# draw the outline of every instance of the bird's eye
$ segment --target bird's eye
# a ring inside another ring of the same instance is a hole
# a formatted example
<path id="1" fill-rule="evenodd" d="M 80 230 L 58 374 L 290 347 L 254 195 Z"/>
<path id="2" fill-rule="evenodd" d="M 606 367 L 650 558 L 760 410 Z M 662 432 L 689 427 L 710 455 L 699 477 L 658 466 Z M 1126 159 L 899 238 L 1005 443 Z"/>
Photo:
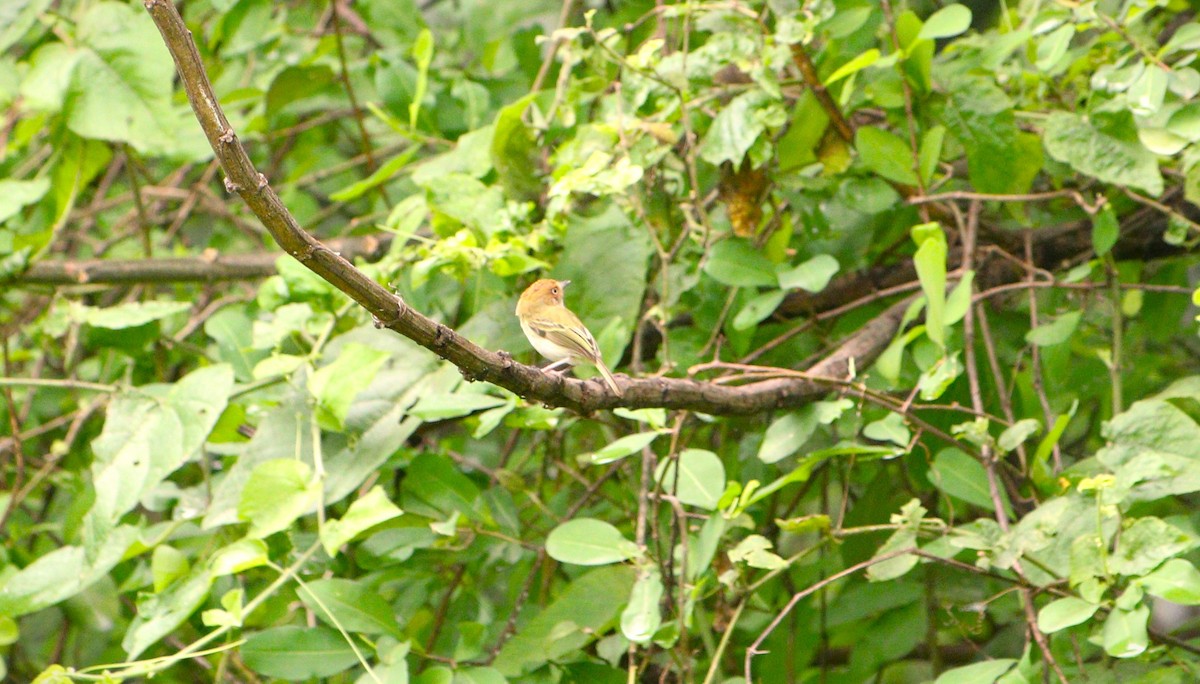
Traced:
<path id="1" fill-rule="evenodd" d="M 559 292 L 559 288 L 556 287 L 551 289 L 552 294 L 558 294 Z"/>

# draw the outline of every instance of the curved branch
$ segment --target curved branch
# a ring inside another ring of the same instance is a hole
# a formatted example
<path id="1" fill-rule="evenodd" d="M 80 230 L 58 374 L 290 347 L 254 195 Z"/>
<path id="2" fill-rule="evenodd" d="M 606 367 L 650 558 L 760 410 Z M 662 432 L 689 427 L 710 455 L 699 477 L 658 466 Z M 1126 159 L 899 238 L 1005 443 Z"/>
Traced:
<path id="1" fill-rule="evenodd" d="M 734 388 L 679 378 L 619 379 L 624 394 L 620 397 L 599 383 L 566 378 L 514 361 L 509 353 L 489 351 L 408 306 L 405 302 L 355 268 L 349 261 L 305 232 L 279 199 L 265 176 L 257 171 L 220 108 L 189 30 L 170 0 L 143 1 L 173 57 L 192 108 L 226 176 L 226 188 L 239 194 L 282 248 L 308 268 L 354 299 L 375 317 L 377 324 L 402 334 L 456 365 L 467 379 L 488 381 L 526 398 L 583 412 L 620 406 L 685 409 L 714 414 L 745 414 L 806 404 L 829 392 L 825 386 L 803 378 L 780 378 Z M 846 378 L 852 368 L 863 368 L 882 352 L 898 328 L 906 303 L 898 303 L 874 319 L 810 371 L 812 376 Z"/>

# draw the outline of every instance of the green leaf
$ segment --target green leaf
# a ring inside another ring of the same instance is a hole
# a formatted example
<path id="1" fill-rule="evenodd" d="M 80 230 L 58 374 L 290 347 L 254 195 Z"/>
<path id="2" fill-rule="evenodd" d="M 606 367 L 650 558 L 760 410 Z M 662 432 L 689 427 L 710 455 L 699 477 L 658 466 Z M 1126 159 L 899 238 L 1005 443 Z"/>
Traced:
<path id="1" fill-rule="evenodd" d="M 40 200 L 50 188 L 50 182 L 45 177 L 27 181 L 13 180 L 0 180 L 0 225 L 19 212 L 25 207 Z"/>
<path id="2" fill-rule="evenodd" d="M 611 463 L 640 451 L 651 443 L 663 433 L 659 431 L 651 431 L 626 435 L 596 451 L 578 456 L 579 463 L 595 465 Z"/>
<path id="3" fill-rule="evenodd" d="M 1072 24 L 1068 23 L 1059 27 L 1049 34 L 1038 39 L 1037 44 L 1036 66 L 1039 70 L 1044 72 L 1052 70 L 1067 52 L 1071 40 L 1076 30 Z"/>
<path id="4" fill-rule="evenodd" d="M 305 462 L 292 459 L 274 459 L 260 464 L 254 468 L 243 490 L 237 510 L 239 519 L 250 522 L 249 537 L 261 538 L 287 528 L 293 521 L 311 511 L 319 498 L 320 486 L 313 478 L 311 469 Z"/>
<path id="5" fill-rule="evenodd" d="M 1200 24 L 1193 22 L 1189 22 L 1180 26 L 1175 32 L 1167 43 L 1162 49 L 1162 55 L 1165 56 L 1180 51 L 1192 51 L 1200 49 Z"/>
<path id="6" fill-rule="evenodd" d="M 131 302 L 101 309 L 87 309 L 84 321 L 94 327 L 117 330 L 136 327 L 189 310 L 192 305 L 188 302 L 150 301 L 146 302 Z"/>
<path id="7" fill-rule="evenodd" d="M 1109 559 L 1109 568 L 1115 573 L 1131 576 L 1144 575 L 1168 559 L 1196 547 L 1200 542 L 1196 536 L 1156 517 L 1144 517 L 1134 521 L 1123 530 L 1116 548 Z"/>
<path id="8" fill-rule="evenodd" d="M 414 94 L 409 107 L 409 128 L 414 131 L 417 127 L 417 120 L 422 102 L 425 97 L 428 86 L 428 71 L 433 58 L 434 41 L 432 32 L 427 28 L 422 28 L 413 44 L 411 53 L 417 67 L 417 77 Z"/>
<path id="9" fill-rule="evenodd" d="M 991 684 L 1015 666 L 1018 661 L 1014 659 L 995 659 L 976 663 L 948 670 L 937 677 L 934 684 Z"/>
<path id="10" fill-rule="evenodd" d="M 490 150 L 491 162 L 508 194 L 516 199 L 533 199 L 542 193 L 542 182 L 539 171 L 543 165 L 535 137 L 523 120 L 524 113 L 536 97 L 534 92 L 504 107 L 497 113 Z"/>
<path id="11" fill-rule="evenodd" d="M 219 549 L 213 554 L 208 563 L 209 573 L 215 577 L 241 572 L 248 569 L 269 564 L 268 549 L 266 543 L 259 539 L 241 539 Z"/>
<path id="12" fill-rule="evenodd" d="M 1103 257 L 1110 251 L 1118 240 L 1120 227 L 1117 218 L 1110 204 L 1106 204 L 1098 213 L 1092 216 L 1092 244 L 1097 257 Z"/>
<path id="13" fill-rule="evenodd" d="M 633 643 L 644 644 L 649 643 L 662 624 L 660 605 L 664 590 L 660 575 L 657 571 L 651 571 L 639 577 L 630 594 L 629 601 L 621 615 L 620 620 L 621 633 Z"/>
<path id="14" fill-rule="evenodd" d="M 264 676 L 296 681 L 314 678 L 328 677 L 343 671 L 357 663 L 358 659 L 350 644 L 336 631 L 324 627 L 308 628 L 296 626 L 285 626 L 270 629 L 250 635 L 240 649 L 241 658 L 249 668 Z"/>
<path id="15" fill-rule="evenodd" d="M 941 155 L 946 131 L 945 126 L 935 126 L 927 130 L 921 140 L 919 148 L 919 165 L 920 177 L 923 184 L 928 185 L 931 181 Z"/>
<path id="16" fill-rule="evenodd" d="M 870 66 L 879 60 L 880 52 L 877 48 L 870 48 L 850 60 L 838 68 L 824 80 L 824 85 L 828 86 L 861 70 Z"/>
<path id="17" fill-rule="evenodd" d="M 733 318 L 732 325 L 734 330 L 746 330 L 752 328 L 765 319 L 772 315 L 785 298 L 786 294 L 785 290 L 771 290 L 758 295 L 753 298 L 744 305 Z"/>
<path id="18" fill-rule="evenodd" d="M 213 579 L 211 575 L 198 565 L 186 580 L 175 583 L 166 591 L 160 594 L 146 594 L 139 597 L 137 614 L 125 632 L 122 644 L 129 659 L 134 659 L 146 649 L 175 630 L 202 605 L 208 596 Z"/>
<path id="19" fill-rule="evenodd" d="M 1140 605 L 1134 610 L 1125 610 L 1115 607 L 1104 622 L 1102 635 L 1104 650 L 1111 656 L 1118 658 L 1132 658 L 1144 653 L 1149 643 L 1147 627 L 1150 611 L 1148 606 Z"/>
<path id="20" fill-rule="evenodd" d="M 591 571 L 570 582 L 564 591 L 546 608 L 523 624 L 512 638 L 506 642 L 492 665 L 513 682 L 521 681 L 524 674 L 546 663 L 577 651 L 596 639 L 603 630 L 614 623 L 631 592 L 637 573 L 629 566 L 612 566 Z"/>
<path id="21" fill-rule="evenodd" d="M 771 102 L 762 90 L 754 89 L 740 95 L 732 100 L 717 114 L 700 144 L 700 157 L 714 166 L 726 162 L 740 164 L 757 140 L 767 129 L 768 116 L 759 115 L 760 110 L 776 104 Z"/>
<path id="22" fill-rule="evenodd" d="M 717 506 L 725 487 L 725 474 L 724 465 L 716 454 L 710 451 L 698 449 L 686 449 L 679 454 L 677 458 L 661 461 L 657 469 L 656 478 L 665 492 L 674 496 L 682 503 L 712 510 Z"/>
<path id="23" fill-rule="evenodd" d="M 470 415 L 475 413 L 510 403 L 506 398 L 472 392 L 459 392 L 450 394 L 432 394 L 422 397 L 409 409 L 408 413 L 425 421 L 438 421 Z"/>
<path id="24" fill-rule="evenodd" d="M 637 545 L 625 538 L 617 528 L 606 522 L 588 518 L 579 518 L 561 524 L 551 531 L 546 541 L 546 551 L 553 558 L 561 562 L 579 565 L 604 565 L 622 561 L 638 556 L 641 552 Z"/>
<path id="25" fill-rule="evenodd" d="M 96 494 L 95 500 L 84 521 L 89 541 L 101 540 L 115 522 L 189 459 L 201 446 L 224 410 L 233 385 L 233 370 L 226 364 L 197 369 L 172 385 L 144 385 L 134 393 L 118 396 L 109 406 L 103 431 L 91 445 L 96 457 L 91 467 Z"/>
<path id="26" fill-rule="evenodd" d="M 988 76 L 964 76 L 952 80 L 947 86 L 948 96 L 939 118 L 966 149 L 969 180 L 977 191 L 987 193 L 1025 193 L 1044 164 L 1041 140 L 1031 134 L 1024 133 L 1018 128 L 1010 97 Z"/>
<path id="27" fill-rule="evenodd" d="M 943 317 L 943 325 L 950 326 L 956 324 L 963 319 L 972 301 L 973 289 L 973 283 L 975 271 L 966 271 L 947 297 Z"/>
<path id="28" fill-rule="evenodd" d="M 986 469 L 978 461 L 957 448 L 947 448 L 938 453 L 930 469 L 930 479 L 937 488 L 948 495 L 984 509 L 994 511 L 995 507 L 990 491 Z M 1001 495 L 1007 509 L 1007 500 L 1002 490 Z"/>
<path id="29" fill-rule="evenodd" d="M 309 609 L 320 619 L 333 627 L 365 634 L 390 634 L 399 639 L 404 637 L 391 608 L 376 591 L 352 580 L 337 578 L 329 578 L 306 583 L 297 590 L 297 594 Z"/>
<path id="30" fill-rule="evenodd" d="M 1066 597 L 1053 601 L 1045 606 L 1039 611 L 1037 620 L 1039 629 L 1048 634 L 1085 622 L 1093 616 L 1101 606 L 1075 597 Z"/>
<path id="31" fill-rule="evenodd" d="M 926 223 L 912 228 L 913 239 L 919 247 L 913 258 L 919 280 L 926 299 L 926 332 L 930 340 L 940 347 L 945 348 L 945 324 L 944 317 L 946 298 L 946 266 L 947 246 L 945 236 L 938 223 Z"/>
<path id="32" fill-rule="evenodd" d="M 1022 444 L 1040 429 L 1040 422 L 1035 419 L 1022 419 L 1005 429 L 997 440 L 997 446 L 1001 451 L 1006 453 L 1015 449 Z"/>
<path id="33" fill-rule="evenodd" d="M 906 447 L 911 439 L 911 433 L 906 424 L 903 417 L 898 413 L 888 413 L 885 417 L 868 424 L 863 428 L 863 436 L 876 441 L 889 442 L 901 447 Z"/>
<path id="34" fill-rule="evenodd" d="M 765 463 L 775 463 L 791 455 L 801 448 L 813 434 L 819 424 L 828 425 L 838 418 L 850 404 L 845 400 L 840 401 L 816 402 L 797 411 L 788 413 L 773 421 L 766 431 L 758 452 L 758 459 Z"/>
<path id="35" fill-rule="evenodd" d="M 935 12 L 926 19 L 918 35 L 918 39 L 929 39 L 933 40 L 955 36 L 964 32 L 970 27 L 972 16 L 970 9 L 964 5 L 955 3 L 946 6 Z"/>
<path id="36" fill-rule="evenodd" d="M 358 198 L 377 187 L 389 181 L 410 163 L 419 151 L 419 147 L 413 146 L 394 156 L 377 169 L 366 178 L 351 184 L 343 189 L 330 194 L 330 199 L 337 202 L 347 202 Z M 415 102 L 409 107 L 416 107 Z"/>
<path id="37" fill-rule="evenodd" d="M 1132 113 L 1138 116 L 1148 117 L 1157 113 L 1162 106 L 1167 89 L 1167 72 L 1159 68 L 1147 68 L 1141 77 L 1134 82 L 1126 92 L 1126 97 Z"/>
<path id="38" fill-rule="evenodd" d="M 178 550 L 166 545 L 160 545 L 154 549 L 151 562 L 151 572 L 153 579 L 154 592 L 160 593 L 173 582 L 189 572 L 190 566 L 186 556 Z"/>
<path id="39" fill-rule="evenodd" d="M 105 576 L 123 557 L 126 551 L 139 535 L 138 528 L 125 524 L 112 530 L 105 536 L 101 548 L 90 553 L 80 546 L 66 546 L 50 551 L 15 573 L 5 574 L 0 586 L 0 616 L 17 617 L 44 609 L 81 592 Z"/>
<path id="40" fill-rule="evenodd" d="M 1072 335 L 1078 326 L 1082 315 L 1082 311 L 1072 311 L 1063 314 L 1050 323 L 1040 325 L 1027 333 L 1025 337 L 1026 341 L 1040 347 L 1047 347 L 1065 343 Z"/>
<path id="41" fill-rule="evenodd" d="M 308 389 L 316 400 L 316 415 L 318 423 L 325 429 L 338 431 L 342 429 L 354 398 L 374 380 L 376 374 L 391 355 L 387 352 L 353 342 L 345 346 L 335 361 L 318 369 L 309 376 Z"/>
<path id="42" fill-rule="evenodd" d="M 774 547 L 772 542 L 763 536 L 756 534 L 750 534 L 727 553 L 729 560 L 733 563 L 745 563 L 750 567 L 769 570 L 774 570 L 786 567 L 787 562 L 782 558 L 769 550 Z"/>
<path id="43" fill-rule="evenodd" d="M 480 490 L 471 479 L 460 472 L 448 458 L 428 453 L 422 453 L 415 458 L 409 466 L 402 487 L 406 509 L 433 517 L 450 516 L 457 512 L 471 519 L 478 519 L 479 514 L 476 510 L 476 503 L 480 496 Z M 414 509 L 422 505 L 424 511 Z"/>
<path id="44" fill-rule="evenodd" d="M 377 485 L 366 494 L 352 503 L 344 516 L 338 520 L 328 520 L 321 526 L 319 536 L 323 546 L 329 556 L 335 556 L 339 548 L 360 534 L 381 523 L 402 515 L 403 511 L 389 500 L 382 487 Z"/>
<path id="45" fill-rule="evenodd" d="M 75 59 L 62 106 L 68 128 L 80 137 L 130 143 L 139 151 L 152 154 L 171 153 L 181 149 L 180 130 L 188 131 L 186 147 L 194 154 L 208 155 L 207 149 L 196 144 L 200 139 L 194 122 L 183 130 L 182 110 L 175 110 L 171 104 L 174 65 L 150 17 L 127 4 L 115 2 L 96 2 L 80 17 L 76 33 Z"/>
<path id="46" fill-rule="evenodd" d="M 905 141 L 891 132 L 876 128 L 863 126 L 856 131 L 855 146 L 864 164 L 870 169 L 886 179 L 906 185 L 914 186 L 918 185 L 917 177 L 914 171 L 914 162 L 913 151 Z"/>
<path id="47" fill-rule="evenodd" d="M 1173 558 L 1168 560 L 1160 567 L 1149 574 L 1136 580 L 1149 593 L 1175 603 L 1185 605 L 1200 605 L 1200 571 L 1189 561 L 1179 558 Z"/>
<path id="48" fill-rule="evenodd" d="M 748 241 L 740 238 L 730 238 L 712 245 L 704 266 L 705 273 L 722 284 L 740 287 L 778 287 L 778 281 L 774 265 Z"/>
<path id="49" fill-rule="evenodd" d="M 814 293 L 824 290 L 833 276 L 838 270 L 840 266 L 836 258 L 827 254 L 821 254 L 811 258 L 793 268 L 779 272 L 778 277 L 780 287 L 786 290 L 799 288 Z"/>
<path id="50" fill-rule="evenodd" d="M 1102 130 L 1096 126 L 1096 122 L 1075 114 L 1064 112 L 1053 112 L 1044 124 L 1044 142 L 1047 150 L 1052 157 L 1069 165 L 1079 172 L 1094 177 L 1103 182 L 1140 189 L 1155 198 L 1163 193 L 1163 181 L 1155 156 L 1137 141 L 1136 129 L 1129 115 L 1114 117 L 1113 124 Z"/>
<path id="51" fill-rule="evenodd" d="M 917 547 L 917 529 L 927 510 L 914 499 L 901 508 L 901 513 L 892 516 L 891 522 L 901 525 L 880 548 L 875 555 L 876 558 L 903 550 Z M 875 582 L 896 579 L 908 573 L 918 563 L 919 557 L 907 553 L 872 564 L 865 573 L 870 581 Z"/>

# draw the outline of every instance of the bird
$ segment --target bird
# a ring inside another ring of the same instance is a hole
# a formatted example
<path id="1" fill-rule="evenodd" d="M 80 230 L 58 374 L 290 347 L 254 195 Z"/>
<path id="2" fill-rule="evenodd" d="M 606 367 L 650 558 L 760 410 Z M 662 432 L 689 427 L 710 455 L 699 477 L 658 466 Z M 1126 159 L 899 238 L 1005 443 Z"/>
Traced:
<path id="1" fill-rule="evenodd" d="M 552 361 L 544 370 L 550 370 L 584 361 L 594 365 L 599 371 L 608 387 L 618 395 L 622 394 L 612 373 L 604 363 L 594 337 L 576 315 L 564 306 L 564 290 L 571 280 L 539 279 L 526 288 L 520 297 L 515 311 L 523 331 L 535 350 Z"/>

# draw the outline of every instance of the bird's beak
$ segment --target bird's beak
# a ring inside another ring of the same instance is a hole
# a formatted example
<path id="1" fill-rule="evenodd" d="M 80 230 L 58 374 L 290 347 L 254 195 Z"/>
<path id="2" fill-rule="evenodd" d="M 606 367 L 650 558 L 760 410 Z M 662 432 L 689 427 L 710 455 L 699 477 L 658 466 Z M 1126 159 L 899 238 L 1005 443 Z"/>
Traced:
<path id="1" fill-rule="evenodd" d="M 564 288 L 572 282 L 569 280 L 561 280 L 563 281 L 558 281 L 560 286 Z"/>

